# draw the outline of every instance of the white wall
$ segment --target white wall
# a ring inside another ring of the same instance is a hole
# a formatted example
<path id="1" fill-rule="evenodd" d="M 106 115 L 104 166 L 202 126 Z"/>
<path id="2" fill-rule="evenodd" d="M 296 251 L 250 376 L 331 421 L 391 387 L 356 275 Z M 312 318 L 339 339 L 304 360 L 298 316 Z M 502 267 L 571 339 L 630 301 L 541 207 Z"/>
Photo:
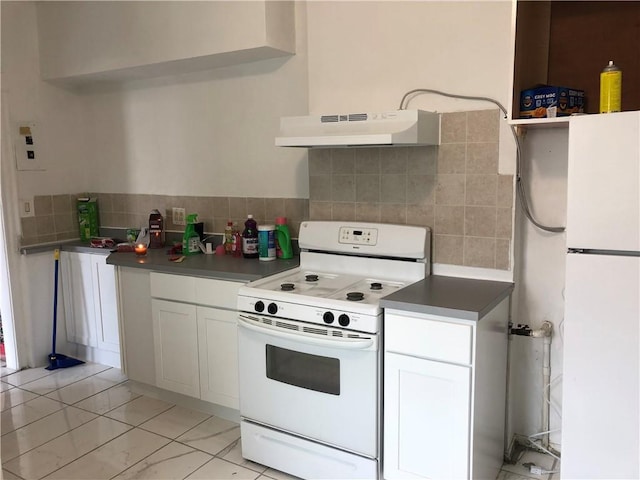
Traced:
<path id="1" fill-rule="evenodd" d="M 519 210 L 517 229 L 517 258 L 516 289 L 512 311 L 512 321 L 538 328 L 544 320 L 550 321 L 554 326 L 551 348 L 551 399 L 556 407 L 561 407 L 562 365 L 562 326 L 564 311 L 564 290 L 566 239 L 564 233 L 554 234 L 541 231 L 528 222 Z M 568 127 L 558 129 L 528 130 L 523 142 L 523 173 L 531 202 L 530 206 L 537 220 L 546 226 L 564 226 L 566 222 Z M 511 396 L 513 432 L 526 435 L 540 432 L 543 406 L 542 361 L 543 340 L 519 336 L 512 339 Z M 550 411 L 550 429 L 560 429 L 560 419 L 553 406 Z M 556 431 L 550 435 L 550 441 L 557 446 L 561 443 L 561 433 Z"/>
<path id="2" fill-rule="evenodd" d="M 78 95 L 44 83 L 39 78 L 35 2 L 5 2 L 1 4 L 2 34 L 1 42 L 2 94 L 3 123 L 2 136 L 2 154 L 3 172 L 7 168 L 15 169 L 12 138 L 16 134 L 17 122 L 32 121 L 39 127 L 36 141 L 45 171 L 12 171 L 14 188 L 7 187 L 3 177 L 4 218 L 7 238 L 7 256 L 12 281 L 14 320 L 17 336 L 19 358 L 16 367 L 45 365 L 51 348 L 53 300 L 53 257 L 52 253 L 23 257 L 17 250 L 20 231 L 17 210 L 17 199 L 42 194 L 60 194 L 80 191 L 85 188 L 91 169 L 85 168 L 85 111 L 83 101 Z"/>
<path id="3" fill-rule="evenodd" d="M 454 94 L 491 97 L 506 107 L 511 100 L 510 83 L 512 68 L 511 16 L 512 6 L 510 1 L 492 1 L 464 2 L 456 1 L 310 2 L 308 6 L 309 62 L 309 110 L 315 114 L 358 111 L 385 111 L 398 109 L 403 96 L 408 91 L 419 88 L 442 90 Z M 447 98 L 430 93 L 409 98 L 408 108 L 447 112 L 490 109 L 495 107 L 491 103 Z M 501 125 L 500 174 L 514 173 L 514 143 L 505 120 Z"/>
<path id="4" fill-rule="evenodd" d="M 85 148 L 86 120 L 83 99 L 78 95 L 40 81 L 39 68 L 38 37 L 36 25 L 36 8 L 34 2 L 2 2 L 2 56 L 2 89 L 5 93 L 10 124 L 15 130 L 17 122 L 33 121 L 37 124 L 39 137 L 34 140 L 42 146 L 39 151 L 45 171 L 17 171 L 18 190 L 21 196 L 68 193 L 80 191 L 86 185 L 90 170 L 82 166 L 86 164 Z"/>
<path id="5" fill-rule="evenodd" d="M 307 108 L 307 51 L 305 30 L 306 14 L 304 3 L 296 3 L 296 55 L 152 80 L 133 81 L 120 88 L 85 91 L 85 101 L 89 111 L 91 158 L 95 174 L 90 177 L 89 190 L 100 192 L 182 195 L 268 197 L 308 197 L 307 150 L 275 148 L 274 142 L 279 126 L 279 118 Z"/>

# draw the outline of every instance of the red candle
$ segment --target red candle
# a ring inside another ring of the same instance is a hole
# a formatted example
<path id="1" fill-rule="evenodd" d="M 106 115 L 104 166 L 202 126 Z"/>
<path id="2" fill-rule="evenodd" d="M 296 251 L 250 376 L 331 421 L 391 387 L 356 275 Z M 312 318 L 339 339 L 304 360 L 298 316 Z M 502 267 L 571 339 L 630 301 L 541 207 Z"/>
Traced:
<path id="1" fill-rule="evenodd" d="M 142 243 L 141 243 L 134 245 L 134 250 L 137 256 L 142 256 L 146 255 L 147 251 L 147 245 Z"/>

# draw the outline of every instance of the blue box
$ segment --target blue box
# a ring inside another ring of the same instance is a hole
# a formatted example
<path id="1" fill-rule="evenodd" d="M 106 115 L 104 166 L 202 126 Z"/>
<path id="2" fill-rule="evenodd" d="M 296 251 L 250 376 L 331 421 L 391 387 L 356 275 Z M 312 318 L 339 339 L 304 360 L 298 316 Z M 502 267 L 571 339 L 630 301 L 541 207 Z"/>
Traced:
<path id="1" fill-rule="evenodd" d="M 560 87 L 543 85 L 522 91 L 520 97 L 520 118 L 546 118 L 566 116 L 576 113 L 584 113 L 584 91 L 565 87 Z"/>

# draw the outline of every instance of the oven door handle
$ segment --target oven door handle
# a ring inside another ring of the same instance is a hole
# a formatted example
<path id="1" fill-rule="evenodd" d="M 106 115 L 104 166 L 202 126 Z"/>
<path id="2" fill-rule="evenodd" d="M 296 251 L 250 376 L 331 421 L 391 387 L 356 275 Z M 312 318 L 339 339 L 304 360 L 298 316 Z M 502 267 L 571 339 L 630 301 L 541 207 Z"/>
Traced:
<path id="1" fill-rule="evenodd" d="M 333 348 L 360 350 L 368 349 L 374 345 L 374 338 L 342 338 L 338 337 L 324 338 L 318 338 L 312 334 L 301 332 L 291 333 L 266 324 L 258 325 L 254 324 L 249 318 L 240 314 L 238 318 L 239 326 L 257 332 L 280 338 L 317 346 L 323 346 Z"/>

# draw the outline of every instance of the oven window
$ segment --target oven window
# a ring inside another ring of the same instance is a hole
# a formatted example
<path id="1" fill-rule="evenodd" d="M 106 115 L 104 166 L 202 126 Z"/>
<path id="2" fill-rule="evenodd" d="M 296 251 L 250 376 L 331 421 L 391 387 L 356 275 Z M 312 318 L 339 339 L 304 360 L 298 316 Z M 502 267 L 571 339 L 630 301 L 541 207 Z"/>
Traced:
<path id="1" fill-rule="evenodd" d="M 340 395 L 340 363 L 339 359 L 314 355 L 286 349 L 266 344 L 266 373 L 268 378 L 285 383 L 307 389 L 335 395 Z"/>

